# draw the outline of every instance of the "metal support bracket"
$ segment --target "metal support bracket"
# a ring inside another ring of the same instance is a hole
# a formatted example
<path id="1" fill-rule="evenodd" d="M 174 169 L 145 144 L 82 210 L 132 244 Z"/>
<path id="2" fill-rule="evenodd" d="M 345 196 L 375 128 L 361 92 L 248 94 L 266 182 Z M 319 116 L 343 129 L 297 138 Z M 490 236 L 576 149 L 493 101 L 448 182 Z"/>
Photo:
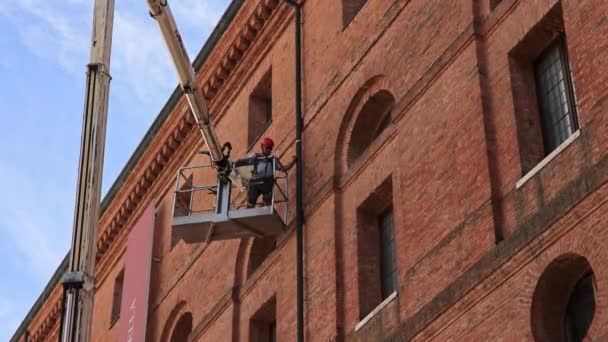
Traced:
<path id="1" fill-rule="evenodd" d="M 83 289 L 86 291 L 90 291 L 93 287 L 93 278 L 88 275 L 82 271 L 75 272 L 67 272 L 63 275 L 62 280 L 62 284 L 65 290 L 76 289 Z"/>

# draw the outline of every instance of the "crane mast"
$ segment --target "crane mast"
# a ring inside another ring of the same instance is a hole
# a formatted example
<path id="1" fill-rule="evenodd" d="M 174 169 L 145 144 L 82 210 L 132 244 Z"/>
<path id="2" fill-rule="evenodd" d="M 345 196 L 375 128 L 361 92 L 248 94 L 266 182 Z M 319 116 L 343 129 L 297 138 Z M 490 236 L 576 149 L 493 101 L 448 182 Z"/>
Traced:
<path id="1" fill-rule="evenodd" d="M 95 261 L 101 186 L 108 105 L 110 77 L 110 61 L 114 7 L 114 0 L 95 0 L 90 62 L 87 66 L 87 74 L 78 178 L 69 268 L 62 278 L 63 290 L 62 314 L 60 326 L 60 341 L 90 341 L 93 306 Z"/>
<path id="2" fill-rule="evenodd" d="M 65 342 L 81 341 L 86 342 L 90 341 L 93 310 L 94 282 L 97 232 L 107 116 L 110 75 L 110 61 L 114 8 L 115 0 L 95 0 L 94 9 L 92 41 L 90 63 L 87 67 L 87 76 L 78 179 L 69 268 L 62 278 L 63 292 L 62 313 L 60 327 L 60 341 Z M 195 79 L 195 73 L 176 26 L 175 21 L 166 0 L 147 0 L 151 16 L 156 20 L 178 73 L 181 89 L 183 90 L 196 123 L 209 150 L 209 154 L 217 170 L 222 188 L 228 189 L 230 167 L 229 156 L 231 148 L 230 143 L 221 144 L 211 124 L 209 111 L 202 92 Z"/>

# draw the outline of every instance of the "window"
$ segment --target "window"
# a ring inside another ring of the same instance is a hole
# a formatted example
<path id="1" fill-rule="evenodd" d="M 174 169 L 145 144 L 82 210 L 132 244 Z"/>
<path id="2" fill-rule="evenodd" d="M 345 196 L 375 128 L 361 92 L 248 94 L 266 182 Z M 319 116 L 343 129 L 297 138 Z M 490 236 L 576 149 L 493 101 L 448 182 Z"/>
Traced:
<path id="1" fill-rule="evenodd" d="M 250 342 L 277 342 L 276 297 L 274 296 L 260 307 L 250 319 Z"/>
<path id="2" fill-rule="evenodd" d="M 568 342 L 582 341 L 586 335 L 594 316 L 595 308 L 595 301 L 594 278 L 592 273 L 588 274 L 578 281 L 571 295 L 570 296 L 566 312 L 565 327 L 566 331 L 565 334 Z"/>
<path id="3" fill-rule="evenodd" d="M 186 312 L 180 317 L 175 326 L 171 335 L 170 342 L 179 342 L 188 341 L 189 335 L 191 334 L 193 326 L 193 318 L 191 312 Z"/>
<path id="4" fill-rule="evenodd" d="M 272 72 L 270 69 L 254 89 L 249 99 L 249 110 L 248 133 L 248 145 L 250 149 L 263 133 L 270 123 L 272 119 Z"/>
<path id="5" fill-rule="evenodd" d="M 367 0 L 342 0 L 343 23 L 345 28 L 352 20 L 358 12 L 363 6 Z"/>
<path id="6" fill-rule="evenodd" d="M 390 124 L 392 119 L 391 115 L 391 111 L 394 105 L 394 97 L 387 90 L 382 90 L 369 97 L 366 103 L 362 106 L 360 111 L 354 124 L 349 143 L 347 153 L 347 163 L 349 167 L 354 164 L 373 142 Z"/>
<path id="7" fill-rule="evenodd" d="M 574 98 L 565 44 L 563 39 L 559 38 L 557 41 L 544 51 L 537 61 L 535 67 L 535 75 L 537 90 L 537 96 L 541 117 L 545 154 L 549 154 L 578 129 L 578 125 L 574 105 Z"/>
<path id="8" fill-rule="evenodd" d="M 387 298 L 397 290 L 396 261 L 394 235 L 394 222 L 392 206 L 392 183 L 390 178 L 385 181 L 362 203 L 357 211 L 357 242 L 358 276 L 359 315 L 362 320 Z"/>
<path id="9" fill-rule="evenodd" d="M 120 272 L 116 278 L 114 284 L 112 307 L 110 323 L 112 327 L 115 322 L 119 320 L 120 314 L 123 288 L 124 278 L 124 269 L 120 271 Z"/>
<path id="10" fill-rule="evenodd" d="M 574 87 L 572 82 L 567 53 L 567 47 L 561 8 L 558 2 L 523 38 L 509 53 L 510 74 L 516 127 L 522 174 L 524 176 L 552 152 L 578 129 L 574 97 Z"/>
<path id="11" fill-rule="evenodd" d="M 495 9 L 502 0 L 490 0 L 490 9 L 493 10 Z"/>
<path id="12" fill-rule="evenodd" d="M 548 265 L 539 278 L 532 298 L 531 315 L 532 332 L 535 341 L 555 341 L 578 342 L 583 341 L 588 332 L 594 317 L 596 305 L 594 273 L 586 258 L 575 254 L 565 254 L 555 259 Z"/>
<path id="13" fill-rule="evenodd" d="M 378 222 L 380 238 L 381 274 L 382 299 L 385 299 L 396 290 L 396 268 L 395 255 L 394 228 L 393 213 L 392 208 L 379 216 Z"/>

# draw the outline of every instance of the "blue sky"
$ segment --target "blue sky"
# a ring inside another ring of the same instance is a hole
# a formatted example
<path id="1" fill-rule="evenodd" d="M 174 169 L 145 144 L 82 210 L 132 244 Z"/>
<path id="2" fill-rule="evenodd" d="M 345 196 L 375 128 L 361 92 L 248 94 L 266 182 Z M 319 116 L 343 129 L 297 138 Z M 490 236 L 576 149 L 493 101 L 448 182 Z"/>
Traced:
<path id="1" fill-rule="evenodd" d="M 2 193 L 0 197 L 0 265 L 3 275 L 0 285 L 0 341 L 8 340 L 37 298 L 69 248 L 71 234 L 84 95 L 85 67 L 89 60 L 93 0 L 0 0 L 0 151 L 0 178 Z M 177 84 L 175 73 L 154 21 L 149 17 L 145 0 L 116 0 L 111 68 L 112 81 L 111 85 L 102 194 L 109 188 Z M 178 0 L 170 2 L 192 60 L 200 49 L 227 6 L 230 0 Z"/>

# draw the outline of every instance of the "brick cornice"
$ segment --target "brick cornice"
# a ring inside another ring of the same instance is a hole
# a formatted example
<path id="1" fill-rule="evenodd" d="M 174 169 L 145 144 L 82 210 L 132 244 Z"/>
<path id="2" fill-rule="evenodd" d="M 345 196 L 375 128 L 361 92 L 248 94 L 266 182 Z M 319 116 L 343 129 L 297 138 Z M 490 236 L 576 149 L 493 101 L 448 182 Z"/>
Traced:
<path id="1" fill-rule="evenodd" d="M 239 25 L 235 25 L 234 31 L 240 29 L 236 32 L 229 32 L 232 38 L 228 46 L 220 47 L 220 51 L 211 62 L 211 66 L 201 73 L 202 85 L 203 93 L 206 99 L 210 101 L 218 94 L 237 66 L 241 63 L 245 56 L 259 36 L 274 12 L 280 4 L 279 0 L 261 0 L 257 5 L 242 9 L 243 15 L 247 18 L 243 18 Z"/>
<path id="2" fill-rule="evenodd" d="M 47 339 L 55 330 L 59 329 L 59 325 L 61 317 L 61 306 L 62 302 L 61 289 L 60 291 L 61 286 L 58 284 L 54 291 L 55 292 L 49 302 L 52 303 L 45 316 L 43 317 L 41 322 L 32 329 L 30 326 L 30 341 L 43 341 Z"/>

